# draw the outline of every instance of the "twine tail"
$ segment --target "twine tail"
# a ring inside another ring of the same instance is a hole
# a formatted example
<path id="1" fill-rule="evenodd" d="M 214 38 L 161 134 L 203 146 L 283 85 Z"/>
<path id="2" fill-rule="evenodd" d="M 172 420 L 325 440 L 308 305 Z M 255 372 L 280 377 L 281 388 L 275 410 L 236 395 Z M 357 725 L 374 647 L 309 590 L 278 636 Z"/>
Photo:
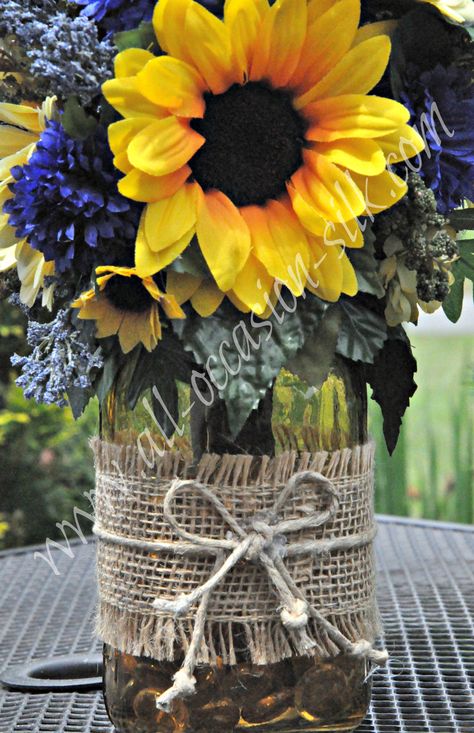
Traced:
<path id="1" fill-rule="evenodd" d="M 173 677 L 173 685 L 161 694 L 156 701 L 156 708 L 166 713 L 171 713 L 172 704 L 175 699 L 181 699 L 195 694 L 196 679 L 193 674 L 196 666 L 200 647 L 203 640 L 208 607 L 212 589 L 208 589 L 202 596 L 195 617 L 191 640 L 190 644 L 184 659 L 182 667 L 177 671 Z M 216 562 L 215 573 L 225 564 L 221 554 Z"/>
<path id="2" fill-rule="evenodd" d="M 306 602 L 303 594 L 294 582 L 287 570 L 281 558 L 276 558 L 275 564 L 281 576 L 287 584 L 289 589 L 300 601 L 305 603 L 308 615 L 312 617 L 317 621 L 319 626 L 325 630 L 328 635 L 341 651 L 356 657 L 364 657 L 377 666 L 385 666 L 389 659 L 389 655 L 386 649 L 378 650 L 368 641 L 364 639 L 353 642 L 349 639 L 340 631 L 315 608 Z"/>

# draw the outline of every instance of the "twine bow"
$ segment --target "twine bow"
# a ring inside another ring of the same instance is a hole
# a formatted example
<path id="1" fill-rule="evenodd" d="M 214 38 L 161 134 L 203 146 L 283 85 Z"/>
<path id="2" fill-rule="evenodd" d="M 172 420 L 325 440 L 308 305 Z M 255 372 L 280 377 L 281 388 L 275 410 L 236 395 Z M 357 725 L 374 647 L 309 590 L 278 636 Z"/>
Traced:
<path id="1" fill-rule="evenodd" d="M 371 643 L 365 640 L 353 642 L 343 634 L 315 608 L 309 604 L 289 574 L 282 557 L 304 553 L 323 554 L 335 549 L 347 549 L 365 544 L 373 539 L 374 533 L 369 531 L 355 537 L 288 542 L 287 535 L 293 532 L 321 527 L 334 517 L 339 505 L 339 497 L 333 484 L 320 473 L 305 471 L 292 476 L 269 511 L 259 513 L 244 525 L 239 523 L 214 493 L 207 487 L 191 480 L 174 480 L 165 497 L 163 507 L 164 518 L 183 542 L 173 543 L 173 550 L 177 553 L 189 552 L 191 544 L 196 549 L 217 554 L 213 573 L 205 582 L 190 593 L 181 595 L 172 600 L 158 598 L 152 603 L 155 609 L 178 616 L 185 613 L 199 601 L 190 644 L 181 669 L 173 676 L 173 685 L 157 699 L 157 708 L 169 712 L 173 699 L 193 694 L 196 682 L 193 674 L 203 636 L 210 594 L 240 560 L 259 562 L 265 570 L 277 594 L 282 624 L 291 632 L 298 653 L 307 654 L 315 645 L 306 628 L 310 618 L 315 619 L 341 651 L 355 656 L 364 657 L 376 665 L 384 665 L 388 658 L 387 652 L 374 649 Z M 186 491 L 191 491 L 205 500 L 215 509 L 231 530 L 225 539 L 207 537 L 190 532 L 180 525 L 174 512 L 174 500 Z M 328 499 L 327 508 L 317 512 L 311 507 L 302 507 L 303 517 L 296 519 L 280 519 L 283 508 L 291 496 L 304 486 L 310 486 L 314 493 L 319 493 Z"/>

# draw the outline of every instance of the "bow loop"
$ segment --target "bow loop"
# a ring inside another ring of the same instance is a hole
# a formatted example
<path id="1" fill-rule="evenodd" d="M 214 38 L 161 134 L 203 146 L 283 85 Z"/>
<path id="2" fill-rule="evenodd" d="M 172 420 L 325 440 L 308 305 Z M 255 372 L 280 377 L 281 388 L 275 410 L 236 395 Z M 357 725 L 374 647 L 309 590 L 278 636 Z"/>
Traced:
<path id="1" fill-rule="evenodd" d="M 163 504 L 163 512 L 164 518 L 181 539 L 210 548 L 214 547 L 218 550 L 233 550 L 239 543 L 232 538 L 226 537 L 227 539 L 215 538 L 188 531 L 179 522 L 175 514 L 175 501 L 178 497 L 188 493 L 193 497 L 199 496 L 207 503 L 212 506 L 230 528 L 231 532 L 242 539 L 246 534 L 239 524 L 212 490 L 193 480 L 183 481 L 175 478 L 165 497 Z"/>
<path id="2" fill-rule="evenodd" d="M 156 706 L 167 711 L 173 698 L 192 694 L 195 682 L 192 673 L 195 667 L 197 650 L 203 637 L 207 608 L 212 591 L 241 560 L 258 562 L 266 572 L 279 600 L 280 617 L 283 625 L 290 631 L 297 653 L 308 654 L 315 645 L 307 630 L 310 618 L 315 619 L 341 650 L 370 659 L 376 664 L 383 663 L 385 653 L 374 650 L 371 644 L 363 639 L 356 643 L 349 640 L 315 608 L 309 605 L 300 589 L 291 577 L 283 561 L 284 555 L 299 543 L 289 542 L 287 535 L 291 533 L 321 527 L 334 518 L 339 506 L 339 496 L 332 482 L 320 473 L 305 471 L 291 477 L 270 510 L 260 512 L 241 523 L 230 513 L 215 493 L 209 488 L 193 480 L 173 482 L 164 499 L 163 516 L 179 538 L 216 553 L 216 566 L 212 575 L 190 593 L 171 600 L 158 598 L 152 603 L 156 609 L 176 616 L 186 612 L 198 601 L 192 640 L 181 669 L 175 676 L 173 686 L 159 697 Z M 175 513 L 176 500 L 188 493 L 193 499 L 200 498 L 217 512 L 230 529 L 225 539 L 190 532 L 181 525 Z M 280 518 L 289 499 L 309 488 L 314 498 L 319 495 L 326 499 L 326 506 L 317 512 L 313 507 L 304 506 L 301 517 L 287 520 Z M 326 551 L 327 541 L 313 538 L 303 543 L 305 550 L 311 552 Z"/>

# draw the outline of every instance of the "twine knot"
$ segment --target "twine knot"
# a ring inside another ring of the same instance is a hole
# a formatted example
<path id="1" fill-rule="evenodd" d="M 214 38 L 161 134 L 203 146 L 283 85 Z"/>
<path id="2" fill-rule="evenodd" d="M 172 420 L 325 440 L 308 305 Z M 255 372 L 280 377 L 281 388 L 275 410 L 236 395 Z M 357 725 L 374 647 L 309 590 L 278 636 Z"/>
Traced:
<path id="1" fill-rule="evenodd" d="M 248 549 L 245 555 L 245 559 L 249 561 L 254 561 L 258 560 L 263 550 L 272 557 L 276 554 L 281 554 L 284 546 L 284 536 L 276 533 L 275 526 L 269 523 L 270 517 L 269 513 L 258 513 L 249 523 L 251 541 Z"/>
<path id="2" fill-rule="evenodd" d="M 286 537 L 293 532 L 321 527 L 334 517 L 339 505 L 339 498 L 333 484 L 319 473 L 305 471 L 292 476 L 280 494 L 271 510 L 258 513 L 244 524 L 239 523 L 210 488 L 193 481 L 174 480 L 165 497 L 163 507 L 164 517 L 174 532 L 188 544 L 174 543 L 175 552 L 185 552 L 191 542 L 195 549 L 216 553 L 215 571 L 206 581 L 189 593 L 171 600 L 158 598 L 152 603 L 155 609 L 178 616 L 187 612 L 194 604 L 199 603 L 195 616 L 192 638 L 181 669 L 175 674 L 173 686 L 157 699 L 157 708 L 168 711 L 173 699 L 193 694 L 195 685 L 194 670 L 203 638 L 208 605 L 211 593 L 239 561 L 259 562 L 266 572 L 280 601 L 280 617 L 283 625 L 290 631 L 298 654 L 307 654 L 315 645 L 307 630 L 310 618 L 314 619 L 342 651 L 355 656 L 364 657 L 378 665 L 385 664 L 389 655 L 384 651 L 375 650 L 367 640 L 352 642 L 315 608 L 309 605 L 303 594 L 290 575 L 283 561 L 284 554 L 302 551 L 322 555 L 328 552 L 328 541 L 323 539 L 289 543 Z M 203 536 L 188 531 L 179 523 L 174 510 L 174 499 L 185 492 L 189 492 L 209 503 L 230 528 L 224 539 Z M 310 487 L 314 496 L 320 493 L 327 503 L 326 508 L 319 510 L 306 508 L 302 518 L 285 520 L 281 515 L 290 496 L 304 487 Z M 368 531 L 362 538 L 331 540 L 331 549 L 338 549 L 338 543 L 345 549 L 362 541 L 370 542 L 373 537 Z"/>
<path id="3" fill-rule="evenodd" d="M 284 626 L 293 630 L 305 627 L 309 619 L 308 613 L 309 607 L 306 601 L 296 598 L 292 608 L 283 608 L 280 614 L 280 617 Z"/>

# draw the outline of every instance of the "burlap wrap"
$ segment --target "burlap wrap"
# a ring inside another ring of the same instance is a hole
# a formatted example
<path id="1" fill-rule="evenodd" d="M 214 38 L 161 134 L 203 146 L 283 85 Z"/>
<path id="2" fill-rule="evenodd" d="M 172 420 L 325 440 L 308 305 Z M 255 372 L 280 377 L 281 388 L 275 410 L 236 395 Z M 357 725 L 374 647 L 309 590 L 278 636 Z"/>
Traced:
<path id="1" fill-rule="evenodd" d="M 99 596 L 97 631 L 101 639 L 124 652 L 167 660 L 176 659 L 188 650 L 193 628 L 194 609 L 177 618 L 153 608 L 153 601 L 158 598 L 173 599 L 203 584 L 212 574 L 216 564 L 212 552 L 176 554 L 172 546 L 177 540 L 163 516 L 163 501 L 173 478 L 193 478 L 210 488 L 242 526 L 257 514 L 268 512 L 283 486 L 295 472 L 313 470 L 329 478 L 340 496 L 336 515 L 321 527 L 296 532 L 287 541 L 347 539 L 346 548 L 283 558 L 291 578 L 309 601 L 351 641 L 363 639 L 373 643 L 380 633 L 374 588 L 373 443 L 335 452 L 304 453 L 288 452 L 275 458 L 225 455 L 204 455 L 196 470 L 179 452 L 156 457 L 152 466 L 146 464 L 136 447 L 109 444 L 93 440 L 97 474 L 96 521 L 99 536 L 114 535 L 115 541 L 99 539 L 97 557 Z M 272 663 L 295 654 L 294 633 L 282 625 L 275 591 L 259 563 L 241 560 L 210 595 L 204 637 L 196 658 L 199 663 L 214 663 L 219 656 L 225 664 L 237 664 L 237 648 L 245 642 L 252 662 L 259 664 Z M 229 528 L 214 508 L 190 492 L 175 500 L 174 512 L 181 526 L 204 537 L 228 538 Z M 281 519 L 294 519 L 324 507 L 325 499 L 307 490 L 290 497 L 281 511 Z M 340 651 L 314 618 L 309 618 L 307 633 L 315 645 L 311 653 L 332 657 Z M 135 540 L 161 543 L 158 551 L 129 545 Z M 116 539 L 123 537 L 129 544 L 120 544 Z"/>

